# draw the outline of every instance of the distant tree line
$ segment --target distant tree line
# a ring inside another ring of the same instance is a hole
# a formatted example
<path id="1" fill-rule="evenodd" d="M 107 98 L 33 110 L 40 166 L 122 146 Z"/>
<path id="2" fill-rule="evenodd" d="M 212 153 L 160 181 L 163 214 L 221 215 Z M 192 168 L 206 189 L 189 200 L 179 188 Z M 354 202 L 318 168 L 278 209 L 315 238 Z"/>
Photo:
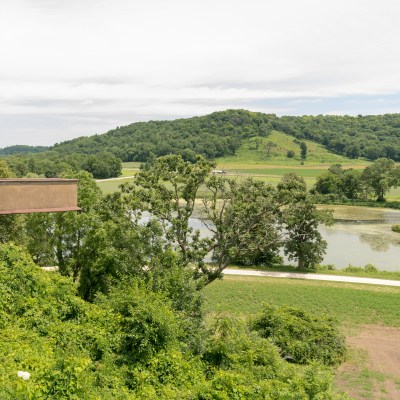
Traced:
<path id="1" fill-rule="evenodd" d="M 43 152 L 49 149 L 49 147 L 43 146 L 38 146 L 18 145 L 12 145 L 14 146 L 3 147 L 5 148 L 0 148 L 0 155 L 11 155 L 25 153 L 36 153 Z"/>
<path id="2" fill-rule="evenodd" d="M 84 154 L 80 153 L 70 154 L 60 154 L 54 151 L 48 151 L 36 154 L 20 154 L 3 158 L 3 162 L 7 163 L 8 167 L 16 177 L 27 177 L 35 175 L 48 178 L 59 177 L 62 173 L 73 172 L 77 172 L 81 170 L 85 170 L 91 173 L 94 177 L 98 179 L 115 177 L 121 174 L 122 165 L 120 159 L 110 152 L 102 152 L 95 154 Z"/>
<path id="3" fill-rule="evenodd" d="M 312 190 L 313 193 L 324 195 L 326 200 L 336 200 L 340 199 L 359 200 L 367 200 L 371 197 L 375 197 L 377 201 L 381 202 L 385 201 L 385 194 L 392 188 L 400 186 L 400 167 L 396 167 L 394 161 L 386 158 L 380 158 L 371 165 L 362 170 L 354 169 L 343 169 L 340 164 L 332 165 L 327 172 L 319 176 Z"/>
<path id="4" fill-rule="evenodd" d="M 284 116 L 280 118 L 276 118 L 276 122 L 273 124 L 275 129 L 296 137 L 296 138 L 310 140 L 322 144 L 329 150 L 337 154 L 343 155 L 352 159 L 363 157 L 369 160 L 375 160 L 379 158 L 388 158 L 396 161 L 400 161 L 400 114 L 386 114 L 382 115 L 359 115 L 355 117 L 349 116 L 323 116 L 325 115 L 296 117 L 290 116 Z"/>

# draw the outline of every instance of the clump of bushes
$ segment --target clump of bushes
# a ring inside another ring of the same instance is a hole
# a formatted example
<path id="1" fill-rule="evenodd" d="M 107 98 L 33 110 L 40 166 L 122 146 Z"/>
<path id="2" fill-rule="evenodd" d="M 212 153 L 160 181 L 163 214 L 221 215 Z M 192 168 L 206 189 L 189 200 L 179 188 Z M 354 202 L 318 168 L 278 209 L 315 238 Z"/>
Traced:
<path id="1" fill-rule="evenodd" d="M 397 225 L 392 225 L 392 226 L 391 228 L 393 232 L 400 233 L 400 224 L 395 224 Z"/>
<path id="2" fill-rule="evenodd" d="M 334 264 L 316 264 L 314 268 L 314 270 L 319 271 L 336 270 L 336 268 Z"/>
<path id="3" fill-rule="evenodd" d="M 349 272 L 378 272 L 378 268 L 371 264 L 367 264 L 363 267 L 354 266 L 350 264 L 342 271 Z"/>
<path id="4" fill-rule="evenodd" d="M 257 331 L 261 337 L 269 339 L 280 348 L 282 357 L 290 362 L 301 364 L 309 364 L 316 361 L 328 365 L 335 365 L 343 361 L 345 354 L 345 339 L 338 329 L 336 321 L 328 316 L 317 317 L 307 313 L 300 309 L 289 307 L 275 307 L 268 304 L 264 309 L 261 315 L 254 320 L 251 325 L 253 329 Z"/>
<path id="5" fill-rule="evenodd" d="M 93 304 L 86 302 L 77 296 L 75 286 L 72 281 L 58 274 L 41 271 L 19 247 L 2 244 L 0 248 L 0 377 L 0 400 L 27 399 L 114 399 L 118 400 L 151 399 L 169 400 L 188 399 L 198 400 L 217 399 L 257 400 L 268 399 L 274 400 L 349 399 L 346 395 L 333 394 L 331 388 L 332 378 L 330 368 L 322 364 L 333 365 L 343 354 L 341 338 L 328 320 L 312 318 L 299 311 L 269 308 L 250 326 L 243 321 L 216 319 L 206 332 L 198 351 L 193 351 L 187 332 L 187 315 L 174 306 L 174 301 L 144 282 L 132 279 L 113 286 L 108 294 L 98 295 Z M 190 336 L 199 336 L 194 328 Z M 29 377 L 21 379 L 20 372 Z M 330 353 L 336 351 L 336 358 Z"/>

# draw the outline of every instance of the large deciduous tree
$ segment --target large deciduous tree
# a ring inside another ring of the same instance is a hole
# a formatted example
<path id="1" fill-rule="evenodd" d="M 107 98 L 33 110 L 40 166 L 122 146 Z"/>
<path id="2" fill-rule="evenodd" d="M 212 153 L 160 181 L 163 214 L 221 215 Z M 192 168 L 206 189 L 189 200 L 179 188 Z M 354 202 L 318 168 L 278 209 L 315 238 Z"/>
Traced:
<path id="1" fill-rule="evenodd" d="M 377 201 L 385 201 L 385 195 L 392 187 L 396 187 L 400 185 L 400 167 L 395 167 L 394 161 L 389 159 L 381 158 L 376 160 L 373 164 L 369 166 L 363 171 L 362 178 L 365 183 L 370 187 L 371 187 L 377 197 Z"/>
<path id="2" fill-rule="evenodd" d="M 242 181 L 214 176 L 207 181 L 207 187 L 211 193 L 210 197 L 204 199 L 204 206 L 206 214 L 206 219 L 205 223 L 212 234 L 210 250 L 214 264 L 202 266 L 202 272 L 207 275 L 208 283 L 221 276 L 222 271 L 232 262 L 239 262 L 247 264 L 253 264 L 262 259 L 266 261 L 270 260 L 277 255 L 281 237 L 279 224 L 280 208 L 280 203 L 273 187 L 262 182 L 249 179 Z"/>
<path id="3" fill-rule="evenodd" d="M 149 218 L 156 218 L 162 225 L 166 242 L 170 248 L 177 250 L 184 264 L 195 263 L 203 263 L 209 245 L 207 239 L 201 239 L 198 231 L 189 226 L 189 221 L 193 214 L 196 200 L 200 188 L 206 181 L 214 165 L 199 155 L 194 164 L 184 160 L 180 155 L 169 155 L 159 158 L 152 164 L 141 170 L 137 176 L 133 185 L 127 185 L 123 188 L 123 192 L 129 195 L 134 203 L 134 208 L 149 212 Z"/>
<path id="4" fill-rule="evenodd" d="M 280 217 L 284 235 L 282 239 L 282 245 L 284 253 L 290 260 L 297 260 L 298 269 L 312 268 L 318 263 L 322 261 L 327 247 L 327 243 L 322 237 L 318 229 L 318 225 L 322 223 L 328 225 L 333 223 L 332 213 L 328 210 L 318 210 L 306 190 L 306 185 L 304 179 L 292 173 L 283 176 L 282 180 L 277 187 L 280 196 L 284 205 Z"/>

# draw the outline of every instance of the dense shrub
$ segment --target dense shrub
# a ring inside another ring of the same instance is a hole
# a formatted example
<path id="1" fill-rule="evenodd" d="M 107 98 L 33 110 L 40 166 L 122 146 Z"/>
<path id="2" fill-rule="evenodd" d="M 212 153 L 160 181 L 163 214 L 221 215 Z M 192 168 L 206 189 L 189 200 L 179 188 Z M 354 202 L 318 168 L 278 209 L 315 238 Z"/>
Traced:
<path id="1" fill-rule="evenodd" d="M 400 233 L 400 224 L 395 224 L 397 225 L 393 225 L 391 228 L 393 232 Z"/>
<path id="2" fill-rule="evenodd" d="M 354 266 L 350 264 L 342 271 L 349 272 L 378 272 L 378 268 L 371 264 L 366 264 L 364 267 Z"/>
<path id="3" fill-rule="evenodd" d="M 304 364 L 308 364 L 314 361 L 318 361 L 327 365 L 334 365 L 341 362 L 345 354 L 345 343 L 344 336 L 340 333 L 334 320 L 326 316 L 318 317 L 309 314 L 300 309 L 289 307 L 282 307 L 266 306 L 262 314 L 252 322 L 251 326 L 255 330 L 264 338 L 268 338 L 281 349 L 281 356 L 285 359 L 295 363 Z"/>
<path id="4" fill-rule="evenodd" d="M 245 323 L 231 320 L 217 320 L 210 330 L 203 355 L 195 354 L 188 345 L 187 314 L 173 308 L 177 300 L 169 294 L 152 292 L 152 287 L 161 285 L 155 277 L 151 284 L 136 280 L 124 281 L 112 287 L 109 294 L 99 296 L 95 304 L 86 302 L 77 296 L 74 283 L 58 274 L 41 271 L 22 250 L 13 245 L 0 245 L 0 400 L 85 399 L 123 400 L 238 399 L 286 399 L 301 400 L 346 398 L 331 394 L 331 372 L 323 365 L 302 366 L 289 363 L 280 357 L 279 349 L 269 340 L 251 331 Z M 31 378 L 25 380 L 17 375 L 18 371 L 29 373 Z"/>

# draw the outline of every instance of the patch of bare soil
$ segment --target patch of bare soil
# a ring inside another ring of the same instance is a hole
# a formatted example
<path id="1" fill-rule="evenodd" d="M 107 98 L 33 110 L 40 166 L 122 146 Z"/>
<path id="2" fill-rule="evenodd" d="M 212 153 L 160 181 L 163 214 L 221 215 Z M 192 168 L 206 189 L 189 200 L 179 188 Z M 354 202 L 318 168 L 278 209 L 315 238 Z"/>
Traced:
<path id="1" fill-rule="evenodd" d="M 346 339 L 351 352 L 352 351 L 360 352 L 365 355 L 364 359 L 360 361 L 358 357 L 350 357 L 350 360 L 342 365 L 338 371 L 336 383 L 343 390 L 356 399 L 365 399 L 400 400 L 400 329 L 396 328 L 378 325 L 364 325 L 355 336 L 351 336 Z"/>

